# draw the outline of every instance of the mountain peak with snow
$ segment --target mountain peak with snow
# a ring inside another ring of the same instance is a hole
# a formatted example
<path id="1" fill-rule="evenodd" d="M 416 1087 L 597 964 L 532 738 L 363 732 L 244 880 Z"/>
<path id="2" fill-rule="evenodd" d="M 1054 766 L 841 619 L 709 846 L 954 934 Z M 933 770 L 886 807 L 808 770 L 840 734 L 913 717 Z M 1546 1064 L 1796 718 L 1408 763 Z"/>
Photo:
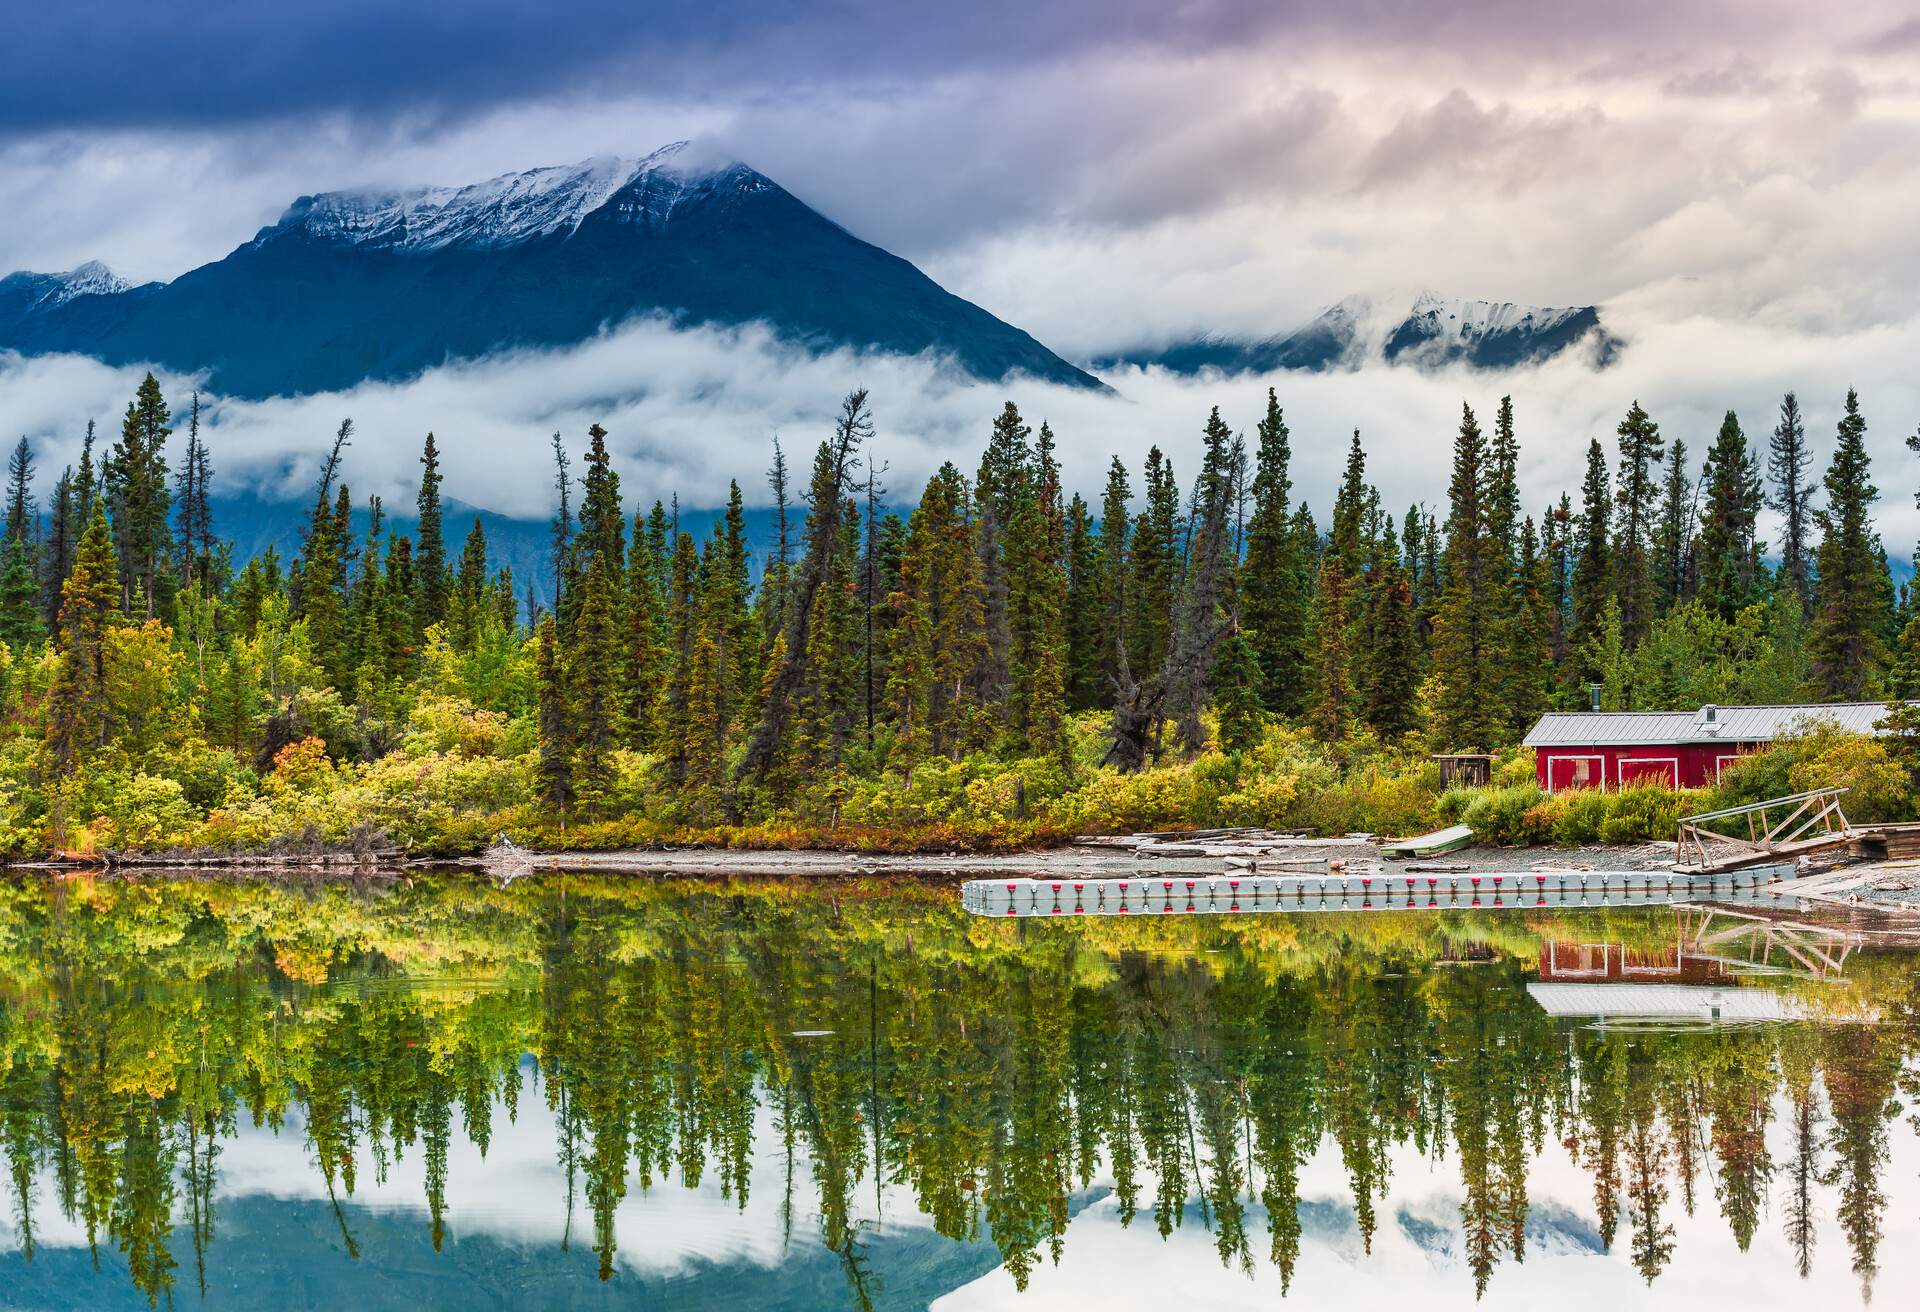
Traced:
<path id="1" fill-rule="evenodd" d="M 1212 371 L 1228 375 L 1293 370 L 1318 372 L 1356 369 L 1375 362 L 1436 369 L 1458 364 L 1477 369 L 1499 369 L 1540 363 L 1568 352 L 1582 352 L 1595 369 L 1610 364 L 1623 343 L 1602 327 L 1598 306 L 1544 307 L 1446 297 L 1428 288 L 1419 291 L 1352 295 L 1327 308 L 1294 330 L 1258 339 L 1212 334 L 1114 355 L 1095 362 L 1098 369 L 1118 366 L 1159 367 L 1181 375 Z"/>
<path id="2" fill-rule="evenodd" d="M 408 252 L 426 252 L 451 247 L 497 249 L 557 233 L 570 234 L 617 195 L 643 182 L 656 181 L 667 205 L 695 174 L 680 165 L 690 143 L 678 140 L 637 159 L 602 154 L 571 165 L 539 167 L 460 186 L 426 186 L 390 191 L 338 191 L 298 197 L 276 223 L 256 236 L 255 245 L 292 233 Z"/>
<path id="3" fill-rule="evenodd" d="M 224 257 L 165 283 L 127 289 L 99 265 L 64 275 L 22 274 L 0 281 L 0 349 L 88 354 L 112 363 L 153 363 L 207 374 L 210 389 L 231 396 L 295 395 L 349 388 L 367 379 L 402 380 L 453 360 L 476 361 L 502 351 L 572 347 L 638 318 L 661 318 L 676 327 L 760 325 L 803 351 L 849 349 L 932 358 L 962 374 L 996 381 L 1017 373 L 1081 388 L 1101 385 L 1028 334 L 942 288 L 907 261 L 860 239 L 749 166 L 681 141 L 638 157 L 598 156 L 568 165 L 530 169 L 464 185 L 321 192 L 300 197 L 272 224 Z"/>
<path id="4" fill-rule="evenodd" d="M 0 297 L 23 300 L 22 312 L 50 309 L 84 295 L 112 295 L 130 290 L 130 285 L 102 262 L 93 259 L 65 272 L 53 273 L 19 271 L 0 278 Z"/>

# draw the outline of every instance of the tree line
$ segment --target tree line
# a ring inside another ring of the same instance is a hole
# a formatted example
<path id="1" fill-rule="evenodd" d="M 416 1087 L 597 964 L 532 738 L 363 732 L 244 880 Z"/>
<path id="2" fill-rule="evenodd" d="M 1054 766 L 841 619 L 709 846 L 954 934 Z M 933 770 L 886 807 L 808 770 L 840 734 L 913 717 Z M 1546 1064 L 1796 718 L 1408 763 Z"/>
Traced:
<path id="1" fill-rule="evenodd" d="M 1849 390 L 1822 480 L 1797 397 L 1787 393 L 1762 448 L 1728 411 L 1695 476 L 1687 447 L 1635 402 L 1608 443 L 1590 440 L 1582 486 L 1529 514 L 1520 491 L 1521 436 L 1512 398 L 1500 399 L 1489 427 L 1462 405 L 1444 503 L 1384 508 L 1357 431 L 1327 518 L 1294 496 L 1292 433 L 1272 388 L 1248 438 L 1212 409 L 1189 482 L 1157 446 L 1135 472 L 1113 457 L 1097 507 L 1067 490 L 1054 433 L 1006 402 L 971 473 L 946 462 L 901 512 L 882 478 L 868 393 L 850 393 L 802 479 L 776 440 L 768 478 L 773 540 L 755 558 L 739 482 L 704 542 L 682 526 L 676 497 L 627 499 L 599 424 L 578 459 L 556 433 L 551 607 L 521 601 L 509 571 L 493 568 L 478 518 L 456 557 L 446 551 L 440 446 L 429 432 L 420 457 L 415 534 L 399 534 L 374 496 L 359 531 L 345 472 L 353 421 L 334 433 L 295 558 L 266 551 L 242 563 L 212 524 L 213 467 L 195 395 L 181 425 L 149 374 L 104 451 L 92 429 L 40 507 L 31 445 L 22 438 L 9 463 L 6 540 L 0 546 L 0 643 L 44 662 L 29 710 L 42 735 L 33 766 L 57 822 L 90 758 L 182 715 L 210 742 L 260 762 L 345 716 L 362 757 L 391 749 L 436 650 L 496 672 L 531 716 L 540 797 L 558 815 L 608 813 L 621 752 L 647 753 L 696 823 L 774 813 L 801 794 L 828 800 L 850 780 L 978 753 L 1073 764 L 1074 724 L 1101 720 L 1105 761 L 1122 770 L 1253 746 L 1274 721 L 1301 723 L 1326 742 L 1419 740 L 1443 750 L 1491 750 L 1515 742 L 1544 709 L 1585 705 L 1594 687 L 1612 708 L 1920 695 L 1920 634 L 1914 589 L 1897 589 L 1872 515 L 1876 500 L 1859 398 Z M 142 699 L 155 648 L 170 648 L 191 674 L 184 707 Z M 1758 533 L 1767 506 L 1784 528 L 1777 550 Z"/>

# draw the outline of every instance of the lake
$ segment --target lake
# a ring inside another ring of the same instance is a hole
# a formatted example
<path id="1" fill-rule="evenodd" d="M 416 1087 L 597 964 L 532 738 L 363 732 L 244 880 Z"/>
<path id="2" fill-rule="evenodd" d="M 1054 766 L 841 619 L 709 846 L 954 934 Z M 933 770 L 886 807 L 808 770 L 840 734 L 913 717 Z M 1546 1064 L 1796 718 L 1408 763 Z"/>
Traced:
<path id="1" fill-rule="evenodd" d="M 1008 921 L 968 916 L 951 884 L 548 876 L 510 884 L 452 873 L 364 883 L 18 879 L 0 883 L 0 1141 L 6 1168 L 0 1308 L 828 1308 L 1503 1307 L 1897 1306 L 1920 1284 L 1920 953 L 1886 936 L 1739 909 L 1656 907 Z"/>

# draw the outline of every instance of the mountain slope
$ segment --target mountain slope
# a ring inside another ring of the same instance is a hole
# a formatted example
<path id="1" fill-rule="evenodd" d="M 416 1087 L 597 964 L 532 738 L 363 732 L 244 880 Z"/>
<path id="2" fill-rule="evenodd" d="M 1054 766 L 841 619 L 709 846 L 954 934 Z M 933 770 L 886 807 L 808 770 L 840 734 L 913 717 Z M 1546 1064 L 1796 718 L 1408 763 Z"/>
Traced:
<path id="1" fill-rule="evenodd" d="M 1406 303 L 1356 296 L 1340 302 L 1292 332 L 1254 340 L 1212 335 L 1120 354 L 1095 363 L 1098 369 L 1119 365 L 1156 366 L 1182 375 L 1211 370 L 1229 375 L 1289 370 L 1320 371 L 1357 368 L 1370 363 L 1402 364 L 1431 369 L 1459 363 L 1476 369 L 1500 369 L 1541 362 L 1569 351 L 1582 350 L 1596 368 L 1610 364 L 1622 343 L 1602 326 L 1597 306 L 1547 308 L 1486 301 L 1451 300 L 1423 291 L 1401 312 L 1388 307 Z"/>
<path id="2" fill-rule="evenodd" d="M 467 187 L 303 196 L 274 224 L 226 257 L 163 284 L 56 298 L 32 291 L 53 275 L 14 275 L 0 283 L 0 345 L 29 353 L 73 350 L 115 364 L 153 362 L 184 370 L 208 369 L 213 390 L 239 398 L 335 390 L 369 379 L 397 380 L 452 359 L 476 359 L 501 348 L 567 346 L 639 314 L 659 313 L 681 324 L 739 325 L 759 321 L 810 349 L 850 347 L 947 355 L 970 374 L 996 380 L 1017 372 L 1071 385 L 1100 386 L 1025 333 L 940 287 L 908 262 L 851 235 L 745 165 L 693 168 L 677 144 L 638 161 L 595 159 L 572 167 L 534 170 Z"/>

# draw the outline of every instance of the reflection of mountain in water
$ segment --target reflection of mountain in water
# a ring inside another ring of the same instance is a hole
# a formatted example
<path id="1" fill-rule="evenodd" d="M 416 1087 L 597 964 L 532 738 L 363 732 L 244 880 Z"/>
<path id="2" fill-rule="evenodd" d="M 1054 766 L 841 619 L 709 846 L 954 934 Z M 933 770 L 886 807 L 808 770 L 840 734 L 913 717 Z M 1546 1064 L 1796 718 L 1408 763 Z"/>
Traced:
<path id="1" fill-rule="evenodd" d="M 606 1288 L 669 1302 L 725 1284 L 793 1305 L 915 1306 L 997 1264 L 1016 1288 L 1072 1247 L 1071 1217 L 1096 1202 L 1141 1245 L 1199 1226 L 1219 1263 L 1281 1281 L 1331 1259 L 1370 1279 L 1383 1229 L 1484 1291 L 1513 1260 L 1599 1252 L 1651 1283 L 1675 1260 L 1674 1221 L 1689 1209 L 1764 1262 L 1878 1277 L 1888 1212 L 1912 1182 L 1891 1171 L 1900 1080 L 1913 1071 L 1920 1026 L 1812 1024 L 1623 1034 L 1553 1017 L 1527 999 L 1544 942 L 1626 941 L 1647 949 L 1672 933 L 1673 913 L 1564 917 L 1333 915 L 1295 920 L 1009 926 L 975 921 L 941 888 L 648 883 L 544 875 L 499 888 L 422 875 L 408 884 L 357 890 L 233 884 L 12 883 L 0 899 L 0 1143 L 13 1193 L 7 1296 L 31 1306 L 99 1305 L 86 1240 L 92 1234 L 114 1297 L 156 1301 L 200 1284 L 240 1302 L 268 1287 L 378 1306 L 466 1302 L 474 1281 L 514 1281 L 592 1307 Z M 1789 981 L 1804 1007 L 1911 1015 L 1912 954 L 1856 952 L 1843 982 Z M 702 1226 L 715 1241 L 673 1247 L 671 1224 Z M 1555 1199 L 1534 1197 L 1542 1155 L 1554 1158 Z M 1592 1211 L 1560 1187 L 1575 1170 Z"/>

